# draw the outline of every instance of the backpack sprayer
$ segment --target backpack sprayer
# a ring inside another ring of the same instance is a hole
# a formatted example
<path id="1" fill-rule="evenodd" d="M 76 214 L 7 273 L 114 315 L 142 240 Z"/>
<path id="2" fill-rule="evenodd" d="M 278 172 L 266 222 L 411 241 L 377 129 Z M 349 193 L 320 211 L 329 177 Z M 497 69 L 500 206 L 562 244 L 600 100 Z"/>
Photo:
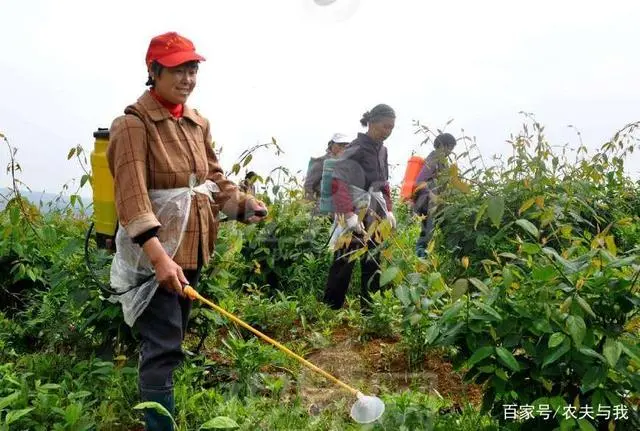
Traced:
<path id="1" fill-rule="evenodd" d="M 400 196 L 403 201 L 411 200 L 416 186 L 417 186 L 417 179 L 425 163 L 425 159 L 419 156 L 413 155 L 408 160 L 402 184 Z"/>
<path id="2" fill-rule="evenodd" d="M 90 160 L 92 171 L 93 206 L 93 219 L 89 226 L 85 237 L 84 250 L 85 264 L 92 278 L 101 289 L 112 295 L 123 295 L 138 286 L 133 286 L 121 292 L 116 292 L 97 279 L 89 257 L 89 245 L 92 234 L 95 229 L 95 238 L 98 248 L 106 250 L 112 254 L 116 250 L 115 238 L 118 227 L 115 203 L 114 182 L 109 169 L 106 153 L 109 142 L 109 130 L 105 128 L 99 128 L 93 134 L 95 139 L 94 148 L 90 155 Z"/>
<path id="3" fill-rule="evenodd" d="M 93 220 L 90 226 L 88 235 L 89 237 L 94 227 L 96 232 L 96 242 L 98 247 L 112 251 L 115 251 L 115 236 L 117 228 L 117 220 L 114 193 L 114 183 L 108 165 L 106 153 L 109 142 L 109 130 L 106 128 L 99 128 L 93 135 L 95 139 L 94 149 L 91 153 L 90 158 L 93 176 L 92 180 L 93 198 Z"/>

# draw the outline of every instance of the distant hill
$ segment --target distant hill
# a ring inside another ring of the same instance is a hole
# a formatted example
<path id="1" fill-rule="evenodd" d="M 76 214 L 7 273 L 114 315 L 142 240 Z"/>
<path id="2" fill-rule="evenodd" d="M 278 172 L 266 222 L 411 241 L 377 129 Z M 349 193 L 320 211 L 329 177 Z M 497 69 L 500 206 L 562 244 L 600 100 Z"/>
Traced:
<path id="1" fill-rule="evenodd" d="M 46 212 L 52 209 L 61 209 L 67 207 L 70 202 L 70 197 L 64 195 L 60 197 L 58 194 L 22 190 L 20 192 L 23 197 L 33 204 L 41 209 L 41 211 Z M 89 215 L 92 213 L 91 208 L 92 199 L 89 197 L 81 196 L 82 202 L 84 204 L 85 210 Z M 11 191 L 7 188 L 0 189 L 0 194 L 4 196 L 9 196 Z M 4 209 L 6 202 L 0 195 L 0 210 Z M 81 208 L 80 202 L 74 205 L 76 212 L 80 212 Z"/>

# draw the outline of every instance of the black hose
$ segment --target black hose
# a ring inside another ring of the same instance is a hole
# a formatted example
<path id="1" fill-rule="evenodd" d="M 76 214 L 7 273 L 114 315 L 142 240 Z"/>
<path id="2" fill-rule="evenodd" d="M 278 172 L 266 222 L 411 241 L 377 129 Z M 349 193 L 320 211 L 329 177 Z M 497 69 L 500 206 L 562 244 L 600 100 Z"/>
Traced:
<path id="1" fill-rule="evenodd" d="M 89 244 L 92 232 L 94 227 L 94 222 L 91 222 L 86 234 L 85 238 L 84 247 L 84 252 L 85 264 L 88 270 L 90 276 L 93 281 L 104 291 L 114 296 L 119 296 L 129 292 L 136 288 L 140 286 L 138 285 L 132 286 L 125 290 L 121 292 L 117 292 L 111 289 L 97 279 L 94 269 L 91 264 L 89 257 Z M 153 274 L 144 280 L 142 284 L 152 278 Z"/>

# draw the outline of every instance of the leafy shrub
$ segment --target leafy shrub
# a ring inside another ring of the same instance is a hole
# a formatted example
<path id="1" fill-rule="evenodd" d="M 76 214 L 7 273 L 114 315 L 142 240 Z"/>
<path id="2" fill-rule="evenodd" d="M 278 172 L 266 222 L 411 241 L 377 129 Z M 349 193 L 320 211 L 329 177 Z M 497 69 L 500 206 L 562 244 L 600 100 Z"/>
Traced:
<path id="1" fill-rule="evenodd" d="M 556 155 L 542 135 L 542 127 L 534 122 L 535 138 L 523 134 L 513 141 L 513 156 L 503 165 L 484 170 L 472 179 L 474 187 L 470 192 L 450 187 L 440 214 L 442 268 L 449 283 L 432 273 L 426 288 L 405 283 L 395 291 L 405 307 L 405 315 L 410 323 L 405 332 L 405 338 L 420 330 L 427 346 L 456 346 L 458 366 L 466 371 L 466 379 L 485 386 L 483 409 L 504 420 L 501 407 L 506 404 L 550 406 L 561 411 L 566 406 L 594 408 L 626 404 L 629 408 L 629 427 L 637 426 L 637 412 L 629 406 L 628 394 L 640 392 L 640 335 L 638 331 L 640 296 L 638 281 L 640 257 L 635 248 L 621 249 L 631 236 L 620 242 L 614 232 L 634 232 L 638 222 L 628 215 L 629 203 L 638 197 L 638 189 L 624 177 L 622 159 L 631 150 L 615 138 L 589 160 L 572 163 L 563 155 Z M 601 418 L 567 418 L 559 416 L 554 420 L 563 429 L 592 429 L 606 421 Z M 541 426 L 539 418 L 524 426 Z"/>

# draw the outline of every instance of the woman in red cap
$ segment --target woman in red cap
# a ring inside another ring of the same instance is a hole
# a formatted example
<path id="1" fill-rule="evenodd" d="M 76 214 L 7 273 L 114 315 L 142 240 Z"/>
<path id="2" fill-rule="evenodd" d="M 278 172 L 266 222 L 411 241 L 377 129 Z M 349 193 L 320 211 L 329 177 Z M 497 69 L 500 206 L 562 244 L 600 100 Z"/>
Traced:
<path id="1" fill-rule="evenodd" d="M 183 360 L 182 343 L 192 302 L 181 293 L 185 284 L 196 287 L 202 266 L 208 263 L 216 239 L 218 227 L 217 215 L 220 210 L 229 217 L 246 223 L 259 222 L 267 213 L 263 203 L 239 191 L 238 186 L 226 178 L 212 147 L 209 121 L 185 103 L 195 87 L 199 64 L 206 59 L 197 53 L 192 42 L 179 34 L 171 32 L 152 38 L 146 57 L 149 89 L 133 104 L 125 108 L 124 115 L 115 119 L 110 129 L 109 166 L 115 182 L 115 197 L 121 236 L 119 244 L 132 246 L 151 268 L 152 282 L 134 283 L 137 288 L 115 297 L 122 305 L 125 321 L 134 328 L 140 339 L 139 388 L 142 401 L 156 401 L 174 414 L 173 371 Z M 173 220 L 166 220 L 157 205 L 158 191 L 168 193 L 186 188 L 189 193 L 187 209 L 180 209 L 184 219 L 180 232 L 167 228 Z M 171 430 L 171 420 L 149 409 L 144 413 L 147 430 Z M 114 282 L 114 265 L 120 268 L 130 265 L 124 252 L 116 253 L 112 267 L 112 286 Z M 177 244 L 172 253 L 167 252 L 166 244 L 172 241 Z"/>

